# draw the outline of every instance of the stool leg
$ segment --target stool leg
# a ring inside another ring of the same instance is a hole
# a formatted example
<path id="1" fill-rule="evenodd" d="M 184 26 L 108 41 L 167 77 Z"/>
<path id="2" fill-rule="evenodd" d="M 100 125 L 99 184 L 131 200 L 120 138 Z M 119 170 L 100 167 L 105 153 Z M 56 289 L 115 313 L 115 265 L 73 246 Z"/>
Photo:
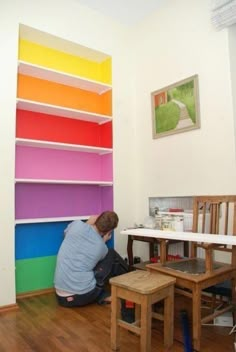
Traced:
<path id="1" fill-rule="evenodd" d="M 135 304 L 135 321 L 137 324 L 137 326 L 140 326 L 141 316 L 141 308 L 139 304 Z"/>
<path id="2" fill-rule="evenodd" d="M 152 312 L 152 306 L 150 298 L 151 297 L 147 295 L 143 295 L 141 299 L 141 321 L 140 342 L 140 351 L 143 352 L 150 352 L 151 350 L 151 332 Z"/>
<path id="3" fill-rule="evenodd" d="M 164 343 L 165 347 L 170 347 L 173 343 L 174 320 L 174 287 L 173 285 L 169 287 L 169 294 L 164 300 Z"/>
<path id="4" fill-rule="evenodd" d="M 115 286 L 112 286 L 111 290 L 112 292 L 111 311 L 111 349 L 115 351 L 119 350 L 120 346 L 120 333 L 118 323 L 118 319 L 122 318 L 121 317 L 121 313 L 120 300 L 117 296 L 117 290 Z"/>

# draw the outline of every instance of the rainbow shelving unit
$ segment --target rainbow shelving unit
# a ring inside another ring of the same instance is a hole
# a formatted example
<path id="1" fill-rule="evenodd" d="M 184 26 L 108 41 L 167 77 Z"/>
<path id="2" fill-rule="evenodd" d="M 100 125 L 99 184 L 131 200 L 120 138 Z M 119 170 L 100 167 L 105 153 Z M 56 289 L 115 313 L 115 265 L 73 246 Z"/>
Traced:
<path id="1" fill-rule="evenodd" d="M 57 252 L 63 239 L 63 232 L 68 223 L 75 219 L 87 219 L 90 215 L 99 213 L 104 210 L 113 209 L 113 172 L 112 149 L 112 110 L 111 57 L 105 54 L 56 37 L 21 24 L 20 27 L 16 124 L 15 204 L 16 232 L 15 236 L 16 270 L 16 294 L 33 294 L 37 291 L 53 288 L 53 279 Z M 113 239 L 109 245 L 113 247 Z"/>

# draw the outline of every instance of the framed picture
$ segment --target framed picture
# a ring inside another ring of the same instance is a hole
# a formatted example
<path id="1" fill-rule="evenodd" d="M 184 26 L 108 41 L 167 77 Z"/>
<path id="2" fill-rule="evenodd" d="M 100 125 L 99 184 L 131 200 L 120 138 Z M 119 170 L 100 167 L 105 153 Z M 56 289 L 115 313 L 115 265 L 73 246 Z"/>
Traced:
<path id="1" fill-rule="evenodd" d="M 153 135 L 154 139 L 199 128 L 200 128 L 198 81 L 198 76 L 196 75 L 190 77 L 151 93 L 152 107 Z"/>

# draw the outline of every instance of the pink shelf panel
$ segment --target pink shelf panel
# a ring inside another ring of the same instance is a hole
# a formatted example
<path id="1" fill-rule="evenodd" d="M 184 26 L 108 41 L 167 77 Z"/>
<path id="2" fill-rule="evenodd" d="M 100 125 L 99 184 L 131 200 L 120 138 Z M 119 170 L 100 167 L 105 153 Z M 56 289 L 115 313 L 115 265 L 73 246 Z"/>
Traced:
<path id="1" fill-rule="evenodd" d="M 112 154 L 99 155 L 94 153 L 87 153 L 52 149 L 17 146 L 16 149 L 16 178 L 44 179 L 69 180 L 105 181 L 112 181 L 113 177 L 112 170 Z"/>

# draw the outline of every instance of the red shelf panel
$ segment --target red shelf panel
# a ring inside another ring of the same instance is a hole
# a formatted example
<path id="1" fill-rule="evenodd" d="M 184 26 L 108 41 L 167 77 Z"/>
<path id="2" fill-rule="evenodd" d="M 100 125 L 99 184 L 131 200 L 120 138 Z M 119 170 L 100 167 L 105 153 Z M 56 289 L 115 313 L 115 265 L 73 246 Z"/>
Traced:
<path id="1" fill-rule="evenodd" d="M 17 109 L 16 118 L 16 137 L 19 138 L 33 139 L 37 140 L 76 144 L 108 148 L 112 148 L 112 122 L 108 122 L 104 124 L 100 125 L 96 123 L 78 120 L 45 114 L 23 110 Z"/>

